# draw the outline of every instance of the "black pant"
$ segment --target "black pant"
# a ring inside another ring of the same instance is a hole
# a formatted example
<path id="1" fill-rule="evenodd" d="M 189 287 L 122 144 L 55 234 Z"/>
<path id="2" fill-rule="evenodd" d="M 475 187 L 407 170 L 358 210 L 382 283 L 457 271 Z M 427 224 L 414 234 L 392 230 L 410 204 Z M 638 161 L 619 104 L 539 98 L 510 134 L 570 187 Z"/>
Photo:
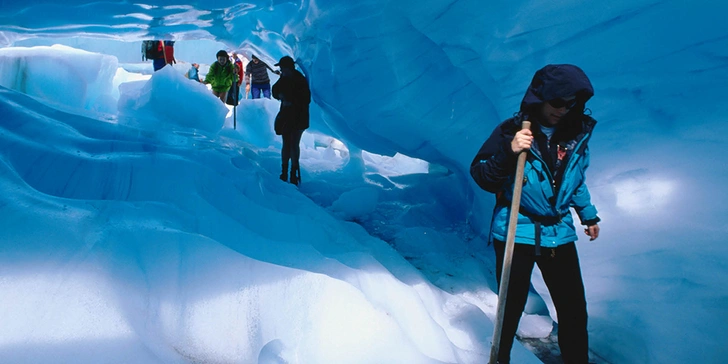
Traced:
<path id="1" fill-rule="evenodd" d="M 541 256 L 536 256 L 534 245 L 515 244 L 512 262 L 498 359 L 500 363 L 509 363 L 511 349 L 521 316 L 527 300 L 531 275 L 535 263 L 537 264 L 552 297 L 558 318 L 558 341 L 564 363 L 569 364 L 588 364 L 588 343 L 586 303 L 584 287 L 575 243 L 573 242 L 554 248 L 541 248 Z M 505 249 L 505 242 L 494 240 L 496 256 L 496 276 L 499 286 Z"/>
<path id="2" fill-rule="evenodd" d="M 300 145 L 300 141 L 304 130 L 298 130 L 285 133 L 282 134 L 282 148 L 281 153 L 282 161 L 282 165 L 284 172 L 287 172 L 289 161 L 291 161 L 291 171 L 299 171 Z"/>
<path id="3" fill-rule="evenodd" d="M 239 88 L 238 83 L 234 81 L 231 87 L 228 92 L 226 99 L 226 104 L 233 106 L 237 106 L 239 103 Z"/>

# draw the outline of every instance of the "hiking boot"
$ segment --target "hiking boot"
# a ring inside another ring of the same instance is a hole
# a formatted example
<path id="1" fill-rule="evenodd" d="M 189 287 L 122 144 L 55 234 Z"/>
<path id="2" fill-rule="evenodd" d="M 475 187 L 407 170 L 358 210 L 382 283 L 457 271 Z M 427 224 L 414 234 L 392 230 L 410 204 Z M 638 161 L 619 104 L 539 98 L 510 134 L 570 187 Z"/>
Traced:
<path id="1" fill-rule="evenodd" d="M 297 168 L 292 168 L 290 176 L 290 183 L 291 183 L 295 185 L 299 185 L 300 181 L 300 170 Z"/>
<path id="2" fill-rule="evenodd" d="M 282 172 L 280 176 L 279 177 L 282 181 L 287 182 L 288 180 L 288 166 L 287 164 L 283 164 L 282 167 Z"/>

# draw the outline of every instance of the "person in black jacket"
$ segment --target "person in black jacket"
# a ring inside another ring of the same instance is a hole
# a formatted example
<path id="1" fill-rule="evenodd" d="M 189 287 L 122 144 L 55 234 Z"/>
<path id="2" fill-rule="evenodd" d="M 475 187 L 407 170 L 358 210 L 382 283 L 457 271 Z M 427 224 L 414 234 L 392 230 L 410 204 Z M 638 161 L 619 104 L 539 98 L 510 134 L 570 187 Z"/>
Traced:
<path id="1" fill-rule="evenodd" d="M 288 56 L 283 56 L 275 66 L 281 67 L 281 78 L 273 85 L 272 92 L 273 97 L 281 101 L 280 110 L 276 117 L 274 127 L 276 134 L 282 136 L 283 141 L 281 154 L 282 158 L 282 172 L 279 179 L 298 185 L 300 181 L 300 168 L 299 164 L 300 150 L 300 141 L 303 133 L 309 126 L 309 107 L 311 96 L 307 79 L 296 69 L 294 60 Z M 289 161 L 291 167 L 289 180 L 288 175 Z"/>

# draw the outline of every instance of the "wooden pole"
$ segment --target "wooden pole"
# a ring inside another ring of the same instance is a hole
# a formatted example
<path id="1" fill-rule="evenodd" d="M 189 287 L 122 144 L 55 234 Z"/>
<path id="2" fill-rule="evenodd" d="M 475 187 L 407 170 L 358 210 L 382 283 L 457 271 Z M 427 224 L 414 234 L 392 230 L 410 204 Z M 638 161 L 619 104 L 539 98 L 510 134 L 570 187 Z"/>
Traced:
<path id="1" fill-rule="evenodd" d="M 237 91 L 235 95 L 234 96 L 234 105 L 233 110 L 234 124 L 234 128 L 236 131 L 236 110 L 237 104 L 239 100 L 238 99 L 239 89 L 234 90 Z"/>
<path id="2" fill-rule="evenodd" d="M 515 237 L 523 182 L 524 168 L 527 155 L 527 149 L 519 153 L 515 178 L 513 196 L 511 204 L 505 250 L 498 296 L 497 312 L 492 343 L 490 359 L 489 364 L 497 364 L 498 354 L 502 332 L 510 275 L 512 259 L 515 242 Z M 530 129 L 530 121 L 522 121 L 522 129 Z"/>
<path id="3" fill-rule="evenodd" d="M 234 103 L 233 111 L 234 123 L 234 128 L 236 131 L 236 109 L 237 105 L 239 102 L 239 96 L 238 96 L 240 92 L 238 83 L 239 77 L 237 70 L 238 72 L 237 62 L 236 64 L 235 59 L 233 59 L 233 63 L 235 79 L 233 82 L 234 85 L 238 85 L 237 87 L 230 87 L 235 89 L 234 90 L 235 94 L 233 95 Z"/>

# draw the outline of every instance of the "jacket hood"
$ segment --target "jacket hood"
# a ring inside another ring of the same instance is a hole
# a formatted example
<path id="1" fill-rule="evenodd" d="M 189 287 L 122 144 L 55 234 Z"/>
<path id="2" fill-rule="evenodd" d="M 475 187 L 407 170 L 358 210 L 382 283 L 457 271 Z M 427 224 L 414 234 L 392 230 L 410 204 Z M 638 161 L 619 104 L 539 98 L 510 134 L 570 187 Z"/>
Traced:
<path id="1" fill-rule="evenodd" d="M 520 110 L 524 111 L 529 109 L 535 105 L 554 99 L 576 96 L 579 104 L 583 106 L 594 94 L 593 88 L 587 76 L 579 67 L 568 64 L 558 64 L 556 65 L 547 65 L 536 72 L 522 100 Z"/>

